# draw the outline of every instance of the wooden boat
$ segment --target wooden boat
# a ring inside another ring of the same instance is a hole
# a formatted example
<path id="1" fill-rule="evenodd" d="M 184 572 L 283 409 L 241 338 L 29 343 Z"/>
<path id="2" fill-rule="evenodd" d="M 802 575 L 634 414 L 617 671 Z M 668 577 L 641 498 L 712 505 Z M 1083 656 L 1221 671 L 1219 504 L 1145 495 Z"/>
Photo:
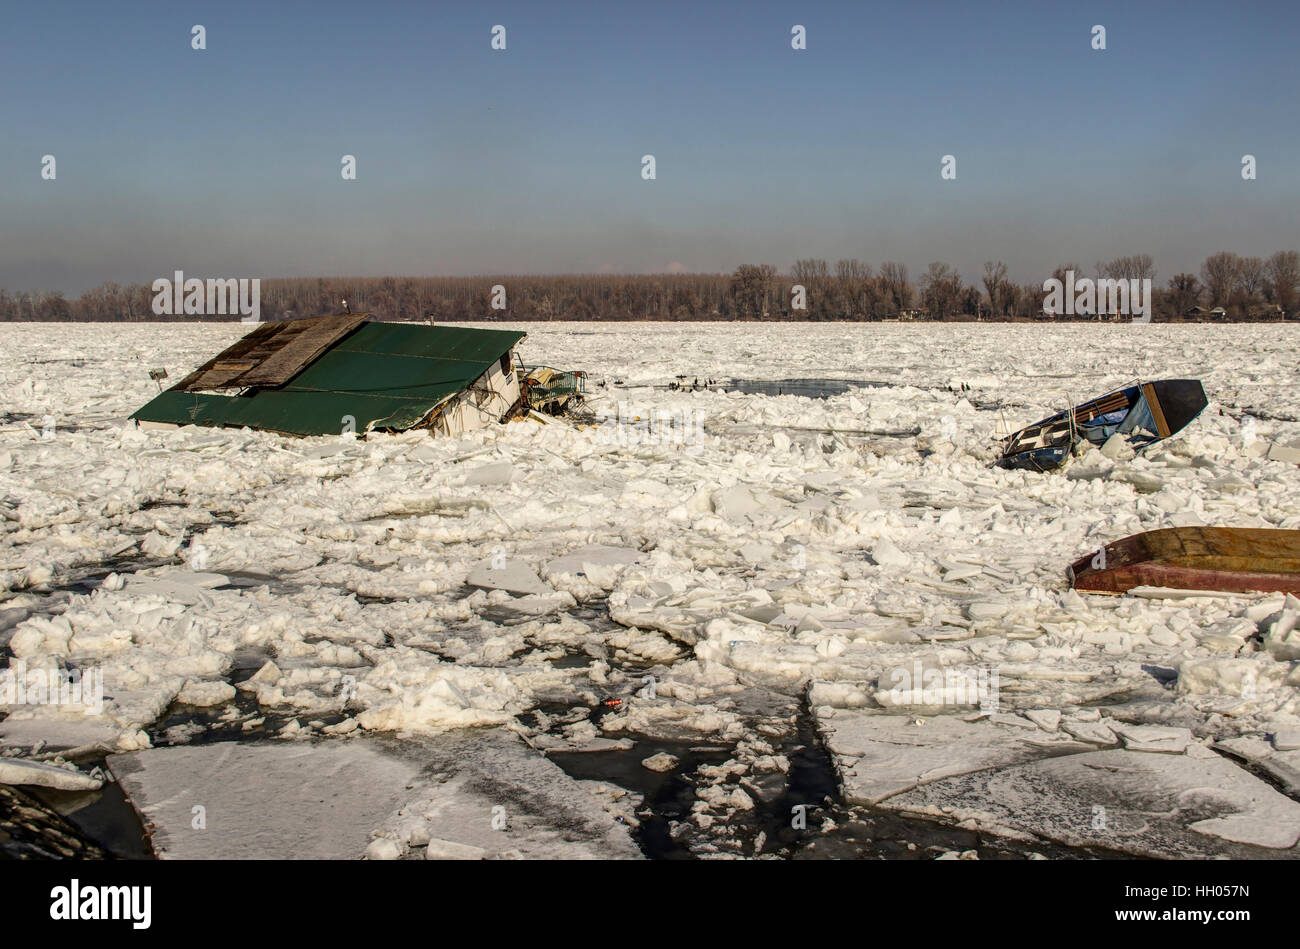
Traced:
<path id="1" fill-rule="evenodd" d="M 1045 471 L 1061 468 L 1076 448 L 1088 442 L 1099 447 L 1114 434 L 1119 433 L 1135 451 L 1183 430 L 1209 403 L 1199 380 L 1177 379 L 1141 383 L 1112 392 L 1042 420 L 1004 439 L 1000 463 L 1003 467 Z"/>
<path id="2" fill-rule="evenodd" d="M 1155 530 L 1126 537 L 1076 561 L 1067 570 L 1072 586 L 1080 592 L 1118 594 L 1139 586 L 1230 592 L 1287 592 L 1300 594 L 1300 530 L 1211 527 L 1184 527 Z"/>

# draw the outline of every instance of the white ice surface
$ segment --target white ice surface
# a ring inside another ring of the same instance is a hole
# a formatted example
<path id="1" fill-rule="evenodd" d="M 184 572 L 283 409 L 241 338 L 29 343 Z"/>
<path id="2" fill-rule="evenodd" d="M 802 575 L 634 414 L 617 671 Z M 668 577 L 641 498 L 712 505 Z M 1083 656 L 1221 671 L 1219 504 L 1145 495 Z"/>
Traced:
<path id="1" fill-rule="evenodd" d="M 10 707 L 7 727 L 96 723 L 129 750 L 176 700 L 217 701 L 241 664 L 274 660 L 274 672 L 245 687 L 266 709 L 302 718 L 343 710 L 366 730 L 411 733 L 506 723 L 544 698 L 596 703 L 614 684 L 608 665 L 566 666 L 555 661 L 573 650 L 663 663 L 655 696 L 636 700 L 611 726 L 720 737 L 744 731 L 730 696 L 751 682 L 799 695 L 813 681 L 837 705 L 876 708 L 882 675 L 923 658 L 942 667 L 998 671 L 1003 710 L 1056 710 L 1138 694 L 1132 723 L 1188 728 L 1199 738 L 1263 735 L 1300 727 L 1295 627 L 1281 597 L 1082 597 L 1067 590 L 1064 567 L 1104 543 L 1141 530 L 1191 524 L 1300 528 L 1300 467 L 1268 445 L 1300 445 L 1300 393 L 1293 367 L 1300 330 L 1287 326 L 1033 326 L 528 323 L 523 359 L 588 371 L 598 417 L 704 419 L 704 434 L 685 443 L 631 426 L 510 423 L 451 440 L 409 435 L 302 439 L 246 430 L 138 430 L 123 420 L 157 391 L 145 370 L 161 364 L 181 374 L 242 334 L 239 324 L 0 326 L 0 383 L 0 643 L 33 668 L 98 667 L 106 678 L 102 716 L 43 706 Z M 996 435 L 1138 378 L 1201 377 L 1211 406 L 1182 433 L 1134 458 L 1091 452 L 1057 475 L 992 468 Z M 658 389 L 679 373 L 717 378 L 837 377 L 875 383 L 826 400 Z M 466 586 L 472 570 L 502 554 L 532 577 L 522 595 Z M 577 598 L 607 591 L 612 616 L 630 628 L 616 639 L 564 614 Z M 71 582 L 114 572 L 90 593 Z"/>
<path id="2" fill-rule="evenodd" d="M 508 854 L 531 858 L 636 858 L 639 854 L 625 828 L 616 822 L 589 790 L 525 747 L 514 734 L 482 731 L 467 738 L 452 735 L 423 743 L 378 742 L 371 740 L 249 744 L 223 742 L 152 749 L 109 757 L 109 766 L 143 819 L 157 828 L 151 843 L 160 857 L 180 859 L 393 859 L 433 843 L 429 858 L 486 857 Z"/>
<path id="3" fill-rule="evenodd" d="M 39 762 L 0 757 L 0 784 L 36 786 L 71 791 L 95 790 L 103 786 L 100 779 L 82 773 L 74 768 L 66 768 Z"/>
<path id="4" fill-rule="evenodd" d="M 897 811 L 933 815 L 1002 833 L 1034 833 L 1069 845 L 1102 847 L 1141 856 L 1175 858 L 1205 857 L 1224 852 L 1224 843 L 1245 845 L 1246 849 L 1230 850 L 1235 856 L 1292 856 L 1300 834 L 1300 804 L 1210 750 L 1196 755 L 1155 754 L 1110 749 L 1048 758 L 1001 769 L 985 770 L 936 782 L 889 798 L 883 805 Z"/>

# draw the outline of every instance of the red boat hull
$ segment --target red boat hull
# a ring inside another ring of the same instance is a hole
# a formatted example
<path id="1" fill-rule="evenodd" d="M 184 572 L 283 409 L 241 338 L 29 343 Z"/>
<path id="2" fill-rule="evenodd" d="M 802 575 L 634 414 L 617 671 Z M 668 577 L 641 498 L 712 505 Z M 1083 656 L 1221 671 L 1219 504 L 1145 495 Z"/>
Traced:
<path id="1" fill-rule="evenodd" d="M 1230 592 L 1287 592 L 1300 595 L 1300 531 L 1246 528 L 1189 527 L 1157 530 L 1126 537 L 1076 561 L 1067 571 L 1073 587 L 1080 592 L 1118 594 L 1139 586 Z"/>

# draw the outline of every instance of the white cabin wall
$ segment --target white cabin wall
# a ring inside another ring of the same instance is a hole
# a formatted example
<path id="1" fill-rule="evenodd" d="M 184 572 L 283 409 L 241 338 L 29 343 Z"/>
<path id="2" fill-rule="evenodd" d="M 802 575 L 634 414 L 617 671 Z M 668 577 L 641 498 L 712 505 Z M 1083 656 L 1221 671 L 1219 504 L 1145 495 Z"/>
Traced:
<path id="1" fill-rule="evenodd" d="M 514 372 L 512 355 L 510 372 L 503 372 L 499 360 L 494 363 L 474 385 L 481 383 L 495 396 L 481 408 L 476 405 L 474 393 L 468 389 L 455 396 L 444 409 L 441 415 L 447 433 L 453 436 L 483 428 L 500 421 L 519 398 L 520 388 Z"/>

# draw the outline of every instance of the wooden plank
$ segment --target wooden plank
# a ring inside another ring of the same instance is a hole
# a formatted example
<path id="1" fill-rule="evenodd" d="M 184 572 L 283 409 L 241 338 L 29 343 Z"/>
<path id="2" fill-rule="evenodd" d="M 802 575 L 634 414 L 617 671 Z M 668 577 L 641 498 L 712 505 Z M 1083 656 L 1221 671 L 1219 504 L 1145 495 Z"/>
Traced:
<path id="1" fill-rule="evenodd" d="M 1098 417 L 1120 409 L 1131 407 L 1132 401 L 1121 391 L 1099 399 L 1093 403 L 1087 403 L 1075 412 L 1076 419 L 1081 422 L 1088 422 Z"/>
<path id="2" fill-rule="evenodd" d="M 231 388 L 275 388 L 285 384 L 342 338 L 366 320 L 366 314 L 344 314 L 263 324 L 182 379 L 173 389 L 177 391 L 206 391 Z"/>
<path id="3" fill-rule="evenodd" d="M 171 388 L 175 391 L 200 391 L 227 387 L 243 370 L 236 371 L 217 369 L 218 364 L 239 361 L 264 340 L 278 332 L 281 324 L 262 324 L 189 374 Z"/>
<path id="4" fill-rule="evenodd" d="M 343 337 L 365 321 L 365 315 L 347 314 L 292 321 L 282 324 L 285 328 L 274 340 L 275 346 L 256 367 L 247 372 L 240 380 L 241 385 L 255 387 L 277 387 L 286 383 Z"/>
<path id="5" fill-rule="evenodd" d="M 1142 391 L 1157 427 L 1157 434 L 1163 438 L 1169 437 L 1171 433 L 1158 397 L 1152 383 L 1143 384 Z"/>

